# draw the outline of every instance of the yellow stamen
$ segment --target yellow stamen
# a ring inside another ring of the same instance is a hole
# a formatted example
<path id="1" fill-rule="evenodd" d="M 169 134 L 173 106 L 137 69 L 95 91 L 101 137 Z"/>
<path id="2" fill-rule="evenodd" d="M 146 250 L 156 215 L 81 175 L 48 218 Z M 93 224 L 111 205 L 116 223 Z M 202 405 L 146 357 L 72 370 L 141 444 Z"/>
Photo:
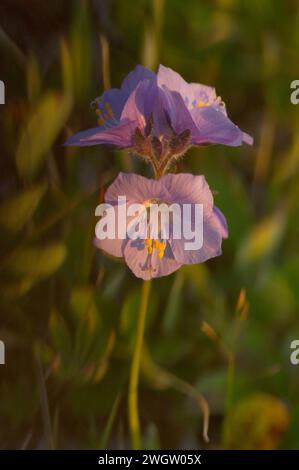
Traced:
<path id="1" fill-rule="evenodd" d="M 148 253 L 151 254 L 153 250 L 152 244 L 152 240 L 150 239 L 145 239 L 145 245 L 147 248 Z"/>
<path id="2" fill-rule="evenodd" d="M 158 242 L 158 247 L 157 247 L 159 251 L 163 251 L 164 252 L 166 246 L 165 242 Z"/>
<path id="3" fill-rule="evenodd" d="M 105 103 L 104 107 L 106 110 L 110 118 L 114 117 L 113 116 L 113 112 L 110 105 L 108 104 L 110 103 Z"/>
<path id="4" fill-rule="evenodd" d="M 154 248 L 157 249 L 158 249 L 159 245 L 159 241 L 158 240 L 154 240 Z"/>
<path id="5" fill-rule="evenodd" d="M 98 123 L 100 126 L 104 126 L 105 122 L 105 120 L 102 113 L 100 109 L 96 109 L 96 111 L 95 111 L 98 117 L 99 117 L 98 122 Z"/>
<path id="6" fill-rule="evenodd" d="M 201 107 L 208 106 L 208 104 L 202 101 L 198 101 L 197 103 L 197 107 Z"/>
<path id="7" fill-rule="evenodd" d="M 145 241 L 144 242 L 146 247 L 149 254 L 152 254 L 153 250 L 153 249 L 157 249 L 159 258 L 163 258 L 166 246 L 166 243 L 164 242 L 160 242 L 159 240 L 145 239 Z"/>

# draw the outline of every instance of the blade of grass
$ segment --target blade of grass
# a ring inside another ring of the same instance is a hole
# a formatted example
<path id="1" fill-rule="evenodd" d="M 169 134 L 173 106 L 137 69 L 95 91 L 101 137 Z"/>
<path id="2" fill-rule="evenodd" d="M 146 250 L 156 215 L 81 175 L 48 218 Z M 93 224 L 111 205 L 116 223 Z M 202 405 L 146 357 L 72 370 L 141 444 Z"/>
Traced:
<path id="1" fill-rule="evenodd" d="M 116 414 L 118 410 L 121 396 L 122 395 L 118 394 L 114 402 L 112 407 L 104 430 L 100 441 L 100 446 L 98 447 L 102 450 L 104 450 L 107 448 L 107 444 L 109 439 L 114 422 Z"/>

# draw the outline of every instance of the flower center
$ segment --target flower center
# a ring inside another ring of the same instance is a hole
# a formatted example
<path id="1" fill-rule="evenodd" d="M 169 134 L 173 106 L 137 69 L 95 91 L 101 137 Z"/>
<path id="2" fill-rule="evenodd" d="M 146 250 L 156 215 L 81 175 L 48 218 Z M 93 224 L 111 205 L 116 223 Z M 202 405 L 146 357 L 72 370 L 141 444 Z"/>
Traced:
<path id="1" fill-rule="evenodd" d="M 166 243 L 163 241 L 157 240 L 153 240 L 149 238 L 147 239 L 145 239 L 145 245 L 147 248 L 148 254 L 152 254 L 154 249 L 158 250 L 158 255 L 161 260 L 164 256 L 165 249 L 166 247 Z"/>
<path id="2" fill-rule="evenodd" d="M 158 256 L 161 260 L 164 256 L 164 254 L 166 246 L 166 242 L 162 240 L 162 241 L 158 239 L 146 238 L 148 239 L 145 239 L 144 243 L 147 249 L 148 254 L 152 255 L 154 249 L 158 251 Z M 162 203 L 159 199 L 155 198 L 153 198 L 144 202 L 144 207 L 146 208 L 147 212 L 147 219 L 149 222 L 150 218 L 150 209 L 153 204 L 158 205 Z M 148 235 L 150 235 L 150 227 L 149 225 L 149 230 Z"/>
<path id="3" fill-rule="evenodd" d="M 150 207 L 154 204 L 159 204 L 163 202 L 156 198 L 152 198 L 147 200 L 143 203 L 143 204 L 146 209 L 150 209 Z"/>
<path id="4" fill-rule="evenodd" d="M 199 100 L 196 104 L 196 107 L 205 107 L 209 106 L 209 104 L 204 102 L 204 101 Z"/>

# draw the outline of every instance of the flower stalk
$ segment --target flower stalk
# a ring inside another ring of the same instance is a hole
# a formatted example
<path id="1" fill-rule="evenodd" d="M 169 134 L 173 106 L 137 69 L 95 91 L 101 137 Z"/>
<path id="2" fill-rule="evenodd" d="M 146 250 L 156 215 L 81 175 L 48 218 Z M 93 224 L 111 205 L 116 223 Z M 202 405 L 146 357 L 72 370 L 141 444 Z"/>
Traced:
<path id="1" fill-rule="evenodd" d="M 129 386 L 128 405 L 129 423 L 132 447 L 135 450 L 139 450 L 141 447 L 140 424 L 138 408 L 138 390 L 140 366 L 144 335 L 146 320 L 146 316 L 148 308 L 148 303 L 150 291 L 151 281 L 144 280 L 142 286 L 140 307 L 138 317 L 135 342 L 131 366 Z"/>

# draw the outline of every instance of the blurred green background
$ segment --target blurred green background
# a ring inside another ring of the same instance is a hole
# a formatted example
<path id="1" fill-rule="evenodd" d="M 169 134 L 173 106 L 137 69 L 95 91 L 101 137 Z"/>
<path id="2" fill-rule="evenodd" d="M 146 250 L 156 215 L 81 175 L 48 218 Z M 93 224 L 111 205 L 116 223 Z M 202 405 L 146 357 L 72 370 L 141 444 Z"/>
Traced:
<path id="1" fill-rule="evenodd" d="M 139 172 L 150 177 L 150 170 L 144 163 L 121 152 L 100 147 L 66 148 L 62 144 L 71 133 L 96 125 L 96 117 L 89 103 L 111 85 L 117 87 L 128 72 L 139 62 L 155 70 L 159 62 L 180 72 L 186 80 L 213 85 L 226 103 L 229 115 L 240 127 L 255 137 L 255 147 L 232 148 L 215 146 L 192 149 L 179 165 L 179 170 L 205 175 L 229 224 L 230 237 L 223 245 L 223 255 L 202 265 L 184 267 L 175 274 L 153 281 L 140 383 L 140 412 L 144 448 L 299 448 L 299 368 L 290 364 L 290 342 L 299 337 L 299 224 L 299 108 L 290 103 L 290 82 L 299 78 L 299 6 L 297 0 L 116 0 L 72 1 L 2 0 L 0 6 L 0 78 L 6 85 L 6 105 L 1 105 L 0 216 L 1 261 L 0 280 L 0 338 L 6 345 L 6 365 L 0 366 L 0 448 L 130 448 L 127 414 L 127 387 L 141 283 L 124 265 L 95 250 L 92 241 L 96 222 L 94 211 L 106 187 L 120 170 Z M 209 444 L 203 441 L 202 394 L 207 400 L 210 412 Z"/>

